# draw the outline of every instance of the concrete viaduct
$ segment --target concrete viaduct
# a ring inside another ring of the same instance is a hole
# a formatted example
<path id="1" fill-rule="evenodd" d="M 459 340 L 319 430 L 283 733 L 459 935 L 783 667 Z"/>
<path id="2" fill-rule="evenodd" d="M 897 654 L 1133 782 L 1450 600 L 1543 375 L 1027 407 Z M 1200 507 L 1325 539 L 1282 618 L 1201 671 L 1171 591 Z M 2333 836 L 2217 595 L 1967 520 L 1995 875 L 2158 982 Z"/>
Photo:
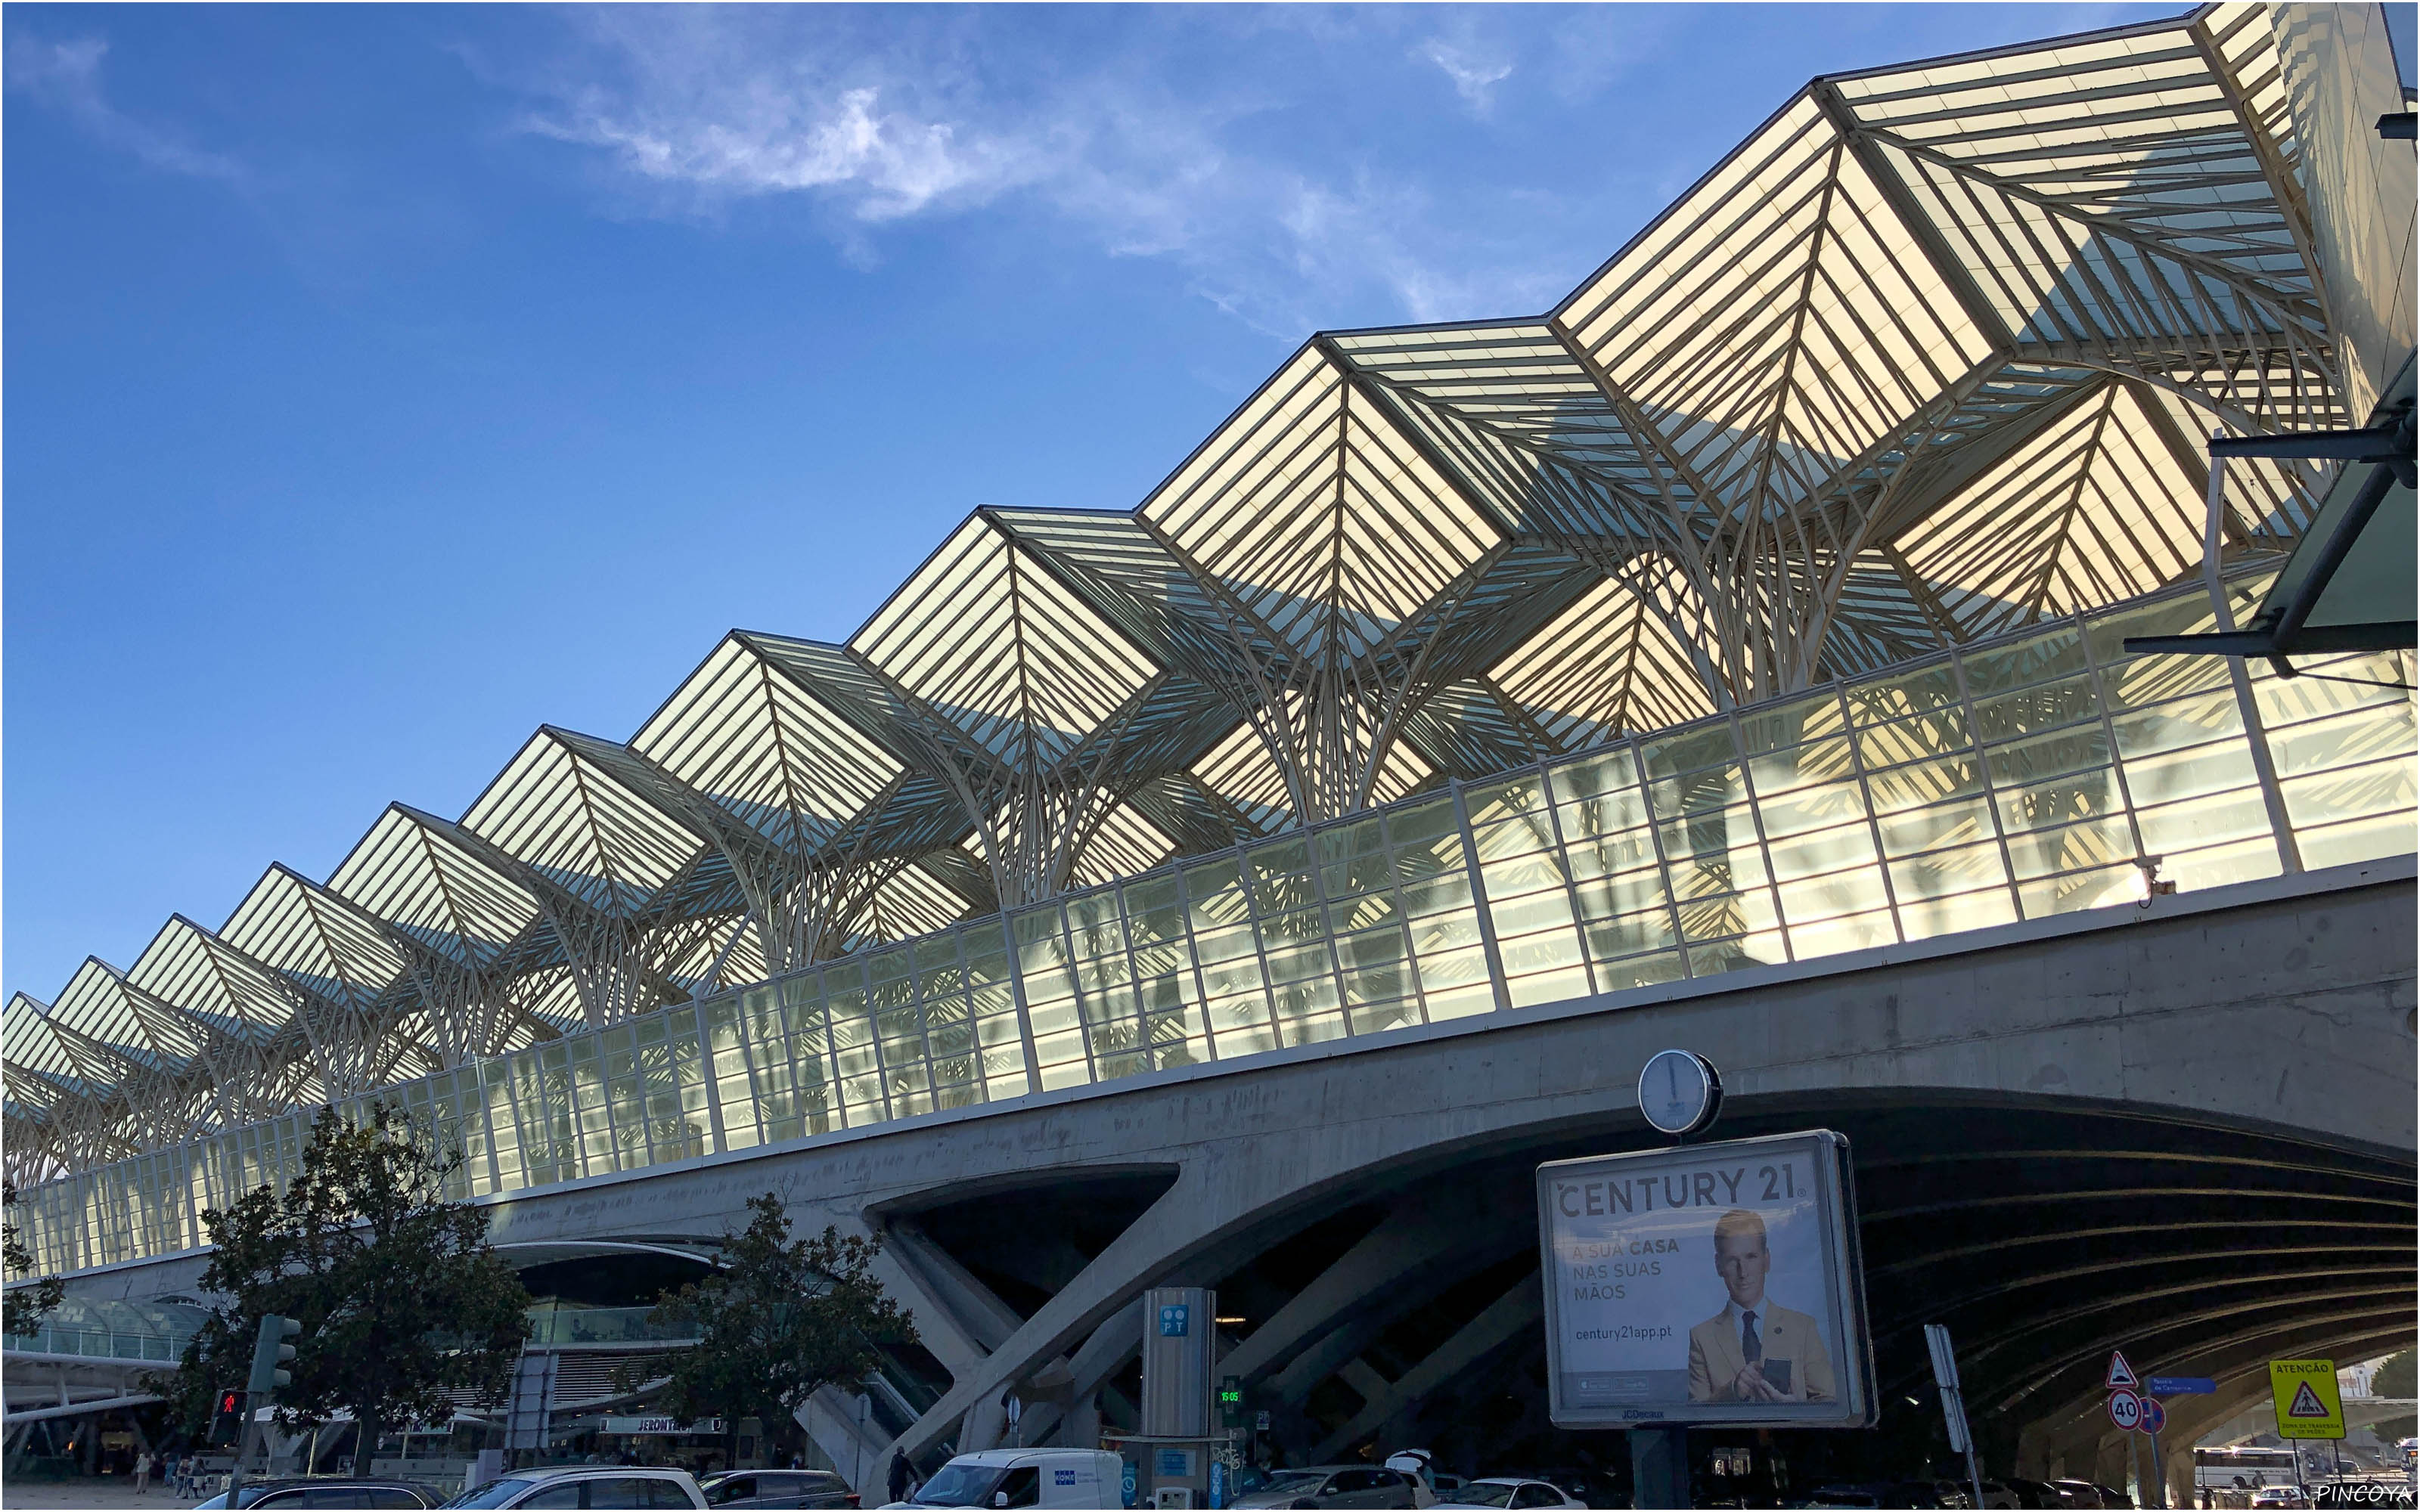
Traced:
<path id="1" fill-rule="evenodd" d="M 2100 1414 L 2099 1371 L 2111 1347 L 2161 1372 L 2217 1376 L 2220 1395 L 2175 1406 L 2170 1477 L 2189 1487 L 2193 1438 L 2266 1394 L 2264 1362 L 2276 1351 L 2359 1358 L 2412 1341 L 2414 1328 L 2414 868 L 2409 856 L 1827 958 L 1133 1078 L 517 1196 L 494 1212 L 498 1242 L 700 1241 L 739 1226 L 748 1196 L 783 1191 L 802 1224 L 885 1234 L 887 1283 L 914 1304 L 930 1389 L 875 1405 L 827 1391 L 802 1415 L 834 1462 L 874 1483 L 895 1446 L 916 1457 L 1001 1443 L 1006 1395 L 1023 1402 L 1020 1443 L 1085 1442 L 1125 1411 L 1146 1287 L 1211 1284 L 1246 1320 L 1229 1331 L 1226 1362 L 1303 1458 L 1483 1432 L 1498 1444 L 1544 1429 L 1536 1241 L 1528 1174 L 1538 1161 L 1651 1143 L 1633 1088 L 1645 1057 L 1670 1045 L 1700 1051 L 1722 1068 L 1730 1099 L 1714 1137 L 1825 1124 L 1854 1140 L 1885 1421 L 1870 1441 L 1905 1460 L 1937 1451 L 1920 1325 L 1950 1324 L 1993 1468 L 2123 1480 L 2126 1444 Z M 142 1297 L 191 1284 L 188 1257 L 85 1273 L 79 1292 Z"/>

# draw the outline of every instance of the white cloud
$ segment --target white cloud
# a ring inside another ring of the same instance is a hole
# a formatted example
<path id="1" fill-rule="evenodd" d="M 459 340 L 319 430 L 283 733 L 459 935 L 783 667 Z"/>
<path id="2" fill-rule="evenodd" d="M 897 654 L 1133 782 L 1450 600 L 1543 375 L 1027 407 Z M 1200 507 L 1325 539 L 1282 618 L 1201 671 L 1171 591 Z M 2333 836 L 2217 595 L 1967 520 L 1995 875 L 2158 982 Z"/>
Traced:
<path id="1" fill-rule="evenodd" d="M 1466 49 L 1440 39 L 1431 39 L 1418 53 L 1444 71 L 1463 100 L 1482 116 L 1493 107 L 1492 87 L 1512 75 L 1514 66 L 1510 62 L 1486 61 L 1473 55 Z"/>
<path id="2" fill-rule="evenodd" d="M 1179 65 L 1187 51 L 1163 28 L 1134 45 L 1090 46 L 1080 66 L 1045 40 L 1022 47 L 998 34 L 997 12 L 951 17 L 888 9 L 870 25 L 853 12 L 629 8 L 582 12 L 573 52 L 538 76 L 498 80 L 533 96 L 526 130 L 597 150 L 646 213 L 709 216 L 737 199 L 796 196 L 814 206 L 846 258 L 871 260 L 877 228 L 981 208 L 1039 210 L 1076 228 L 1109 255 L 1165 258 L 1184 269 L 1194 290 L 1253 325 L 1291 340 L 1350 311 L 1384 318 L 1459 317 L 1535 310 L 1559 292 L 1573 270 L 1507 266 L 1464 206 L 1442 205 L 1420 180 L 1371 168 L 1365 156 L 1318 162 L 1257 128 L 1296 101 L 1280 83 L 1249 78 L 1205 79 Z M 1429 54 L 1477 109 L 1511 69 L 1433 42 Z M 1307 33 L 1286 38 L 1306 54 L 1368 40 Z"/>
<path id="3" fill-rule="evenodd" d="M 706 102 L 704 112 L 668 112 L 644 98 L 609 99 L 594 93 L 572 112 L 533 116 L 528 125 L 538 133 L 609 149 L 625 169 L 646 179 L 714 193 L 746 194 L 830 190 L 861 220 L 877 223 L 909 216 L 938 203 L 978 203 L 1021 177 L 1013 145 L 961 134 L 954 125 L 884 108 L 880 86 L 849 87 L 828 95 L 769 93 L 751 85 L 733 98 Z"/>
<path id="4" fill-rule="evenodd" d="M 7 86 L 61 112 L 93 138 L 163 171 L 238 183 L 245 177 L 243 166 L 229 157 L 192 147 L 169 133 L 119 112 L 109 103 L 101 85 L 101 66 L 109 43 L 97 37 L 50 43 L 23 35 L 8 39 L 6 54 Z"/>

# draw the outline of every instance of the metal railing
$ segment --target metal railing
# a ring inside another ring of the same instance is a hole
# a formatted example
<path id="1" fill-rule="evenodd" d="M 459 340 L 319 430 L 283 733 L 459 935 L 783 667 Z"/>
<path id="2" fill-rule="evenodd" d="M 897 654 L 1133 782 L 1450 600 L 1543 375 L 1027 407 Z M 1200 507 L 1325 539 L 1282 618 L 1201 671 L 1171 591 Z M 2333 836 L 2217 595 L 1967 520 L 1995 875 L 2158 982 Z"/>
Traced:
<path id="1" fill-rule="evenodd" d="M 380 1090 L 425 1136 L 465 1152 L 462 1196 L 503 1194 L 1017 1097 L 1532 1005 L 1596 995 L 2135 901 L 2159 886 L 2189 890 L 2413 851 L 2414 734 L 2410 653 L 2338 657 L 2282 678 L 2271 665 L 2124 654 L 2127 636 L 2190 633 L 2212 623 L 2199 591 L 2160 595 L 1467 784 L 1450 783 L 1347 819 L 1168 864 L 1119 882 L 848 956 L 758 985 Z M 27 1237 L 44 1269 L 67 1270 L 201 1244 L 200 1211 L 295 1168 L 312 1114 L 300 1112 L 46 1184 L 23 1195 Z"/>
<path id="2" fill-rule="evenodd" d="M 651 1306 L 532 1309 L 528 1315 L 532 1327 L 528 1346 L 554 1348 L 582 1345 L 621 1345 L 694 1342 L 697 1333 L 690 1324 L 650 1322 Z"/>
<path id="3" fill-rule="evenodd" d="M 177 1362 L 193 1335 L 189 1333 L 44 1324 L 30 1334 L 0 1335 L 0 1347 L 9 1353 L 69 1356 L 117 1361 Z"/>

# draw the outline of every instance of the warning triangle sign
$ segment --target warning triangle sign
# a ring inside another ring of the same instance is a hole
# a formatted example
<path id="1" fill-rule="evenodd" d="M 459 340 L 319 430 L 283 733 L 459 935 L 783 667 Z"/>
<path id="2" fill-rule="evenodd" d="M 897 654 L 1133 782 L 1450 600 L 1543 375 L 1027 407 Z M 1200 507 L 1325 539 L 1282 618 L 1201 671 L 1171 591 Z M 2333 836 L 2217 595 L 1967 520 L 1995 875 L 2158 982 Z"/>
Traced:
<path id="1" fill-rule="evenodd" d="M 2139 1384 L 2138 1378 L 2121 1351 L 2113 1350 L 2104 1385 L 2106 1389 L 2133 1388 Z"/>
<path id="2" fill-rule="evenodd" d="M 2300 1384 L 2287 1410 L 2286 1416 L 2293 1418 L 2327 1419 L 2333 1416 L 2307 1381 Z"/>

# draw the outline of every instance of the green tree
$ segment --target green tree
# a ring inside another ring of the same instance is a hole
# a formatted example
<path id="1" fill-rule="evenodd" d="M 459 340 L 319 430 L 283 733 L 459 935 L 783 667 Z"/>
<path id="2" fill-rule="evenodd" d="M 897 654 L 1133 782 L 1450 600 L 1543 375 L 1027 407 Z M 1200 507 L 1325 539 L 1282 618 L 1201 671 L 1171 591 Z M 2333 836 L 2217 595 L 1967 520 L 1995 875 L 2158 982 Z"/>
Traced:
<path id="1" fill-rule="evenodd" d="M 2387 1358 L 2373 1377 L 2372 1391 L 2376 1396 L 2396 1399 L 2413 1399 L 2420 1390 L 2420 1351 L 2408 1349 Z M 2391 1444 L 2420 1430 L 2420 1414 L 2408 1414 L 2379 1421 L 2372 1426 L 2372 1433 L 2382 1442 Z"/>
<path id="2" fill-rule="evenodd" d="M 302 1322 L 292 1384 L 279 1395 L 277 1421 L 288 1433 L 318 1427 L 347 1409 L 358 1426 L 355 1468 L 365 1474 L 385 1425 L 450 1419 L 458 1391 L 485 1405 L 504 1399 L 528 1331 L 526 1289 L 489 1242 L 487 1211 L 446 1196 L 447 1183 L 464 1163 L 460 1151 L 438 1152 L 414 1138 L 396 1112 L 382 1104 L 358 1128 L 325 1109 L 315 1121 L 296 1176 L 283 1196 L 265 1185 L 202 1215 L 214 1250 L 199 1288 L 223 1300 L 198 1332 L 174 1374 L 150 1382 L 194 1430 L 205 1422 L 213 1391 L 243 1383 L 261 1317 L 274 1313 Z"/>
<path id="3" fill-rule="evenodd" d="M 48 1314 L 56 1309 L 64 1299 L 64 1283 L 56 1275 L 42 1277 L 29 1285 L 8 1288 L 0 1304 L 0 1332 L 21 1337 L 36 1333 Z M 0 1225 L 0 1261 L 10 1277 L 29 1276 L 36 1267 L 33 1255 L 22 1242 L 13 1221 Z M 19 1198 L 13 1185 L 0 1183 L 0 1210 L 13 1210 Z"/>
<path id="4" fill-rule="evenodd" d="M 798 1435 L 796 1413 L 815 1391 L 828 1384 L 854 1387 L 879 1368 L 881 1344 L 919 1342 L 914 1324 L 869 1273 L 881 1242 L 842 1235 L 829 1226 L 818 1238 L 794 1240 L 783 1199 L 771 1193 L 747 1202 L 753 1215 L 744 1233 L 726 1237 L 722 1270 L 663 1295 L 650 1320 L 694 1331 L 696 1346 L 623 1371 L 621 1389 L 635 1390 L 642 1377 L 669 1366 L 669 1378 L 658 1399 L 660 1411 L 682 1421 L 722 1416 L 734 1451 L 739 1419 L 759 1417 L 781 1458 Z"/>

